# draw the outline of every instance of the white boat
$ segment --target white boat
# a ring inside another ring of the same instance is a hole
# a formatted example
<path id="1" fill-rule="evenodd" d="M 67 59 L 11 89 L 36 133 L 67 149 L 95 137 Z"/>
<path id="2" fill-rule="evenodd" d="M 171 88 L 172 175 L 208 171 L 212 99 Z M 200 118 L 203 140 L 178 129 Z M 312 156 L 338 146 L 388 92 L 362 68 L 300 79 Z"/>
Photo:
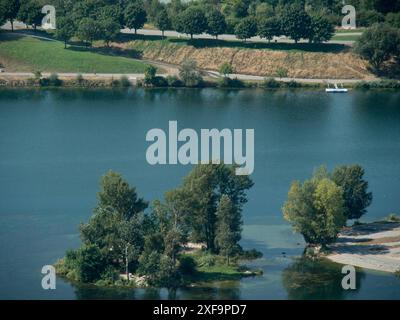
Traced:
<path id="1" fill-rule="evenodd" d="M 328 82 L 328 88 L 326 88 L 326 92 L 329 93 L 347 93 L 348 91 L 348 89 L 344 88 L 342 83 L 341 87 L 340 89 L 336 83 L 334 84 L 334 88 L 330 88 Z"/>

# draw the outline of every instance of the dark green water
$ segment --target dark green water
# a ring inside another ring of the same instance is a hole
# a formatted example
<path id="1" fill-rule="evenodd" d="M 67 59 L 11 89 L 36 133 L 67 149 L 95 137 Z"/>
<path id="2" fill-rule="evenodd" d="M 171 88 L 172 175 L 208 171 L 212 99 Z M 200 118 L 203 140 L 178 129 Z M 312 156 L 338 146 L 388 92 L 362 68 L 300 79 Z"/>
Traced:
<path id="1" fill-rule="evenodd" d="M 41 268 L 63 256 L 66 249 L 79 247 L 78 224 L 88 219 L 95 204 L 99 177 L 110 169 L 121 172 L 147 200 L 160 198 L 163 192 L 176 186 L 191 168 L 178 165 L 154 167 L 147 164 L 145 155 L 148 144 L 145 140 L 146 132 L 153 128 L 167 129 L 169 120 L 177 120 L 180 128 L 230 128 L 255 129 L 255 171 L 252 177 L 255 183 L 244 211 L 245 224 L 242 245 L 246 248 L 256 248 L 264 253 L 264 258 L 252 263 L 264 270 L 264 276 L 228 283 L 216 283 L 203 288 L 191 288 L 177 291 L 175 298 L 256 299 L 381 299 L 400 299 L 400 279 L 388 274 L 363 270 L 358 271 L 356 291 L 341 290 L 341 267 L 334 264 L 315 264 L 296 259 L 303 252 L 303 241 L 298 235 L 294 235 L 282 217 L 280 210 L 292 180 L 308 178 L 314 167 L 325 164 L 330 168 L 340 164 L 358 163 L 364 166 L 375 198 L 364 221 L 376 220 L 400 209 L 400 93 L 392 91 L 382 92 L 354 92 L 344 95 L 330 95 L 317 91 L 266 91 L 248 90 L 234 91 L 210 89 L 200 90 L 146 90 L 123 91 L 101 90 L 20 90 L 0 90 L 0 299 L 71 299 L 104 298 L 153 299 L 169 297 L 167 290 L 119 290 L 72 286 L 58 278 L 56 291 L 44 291 L 41 287 Z"/>

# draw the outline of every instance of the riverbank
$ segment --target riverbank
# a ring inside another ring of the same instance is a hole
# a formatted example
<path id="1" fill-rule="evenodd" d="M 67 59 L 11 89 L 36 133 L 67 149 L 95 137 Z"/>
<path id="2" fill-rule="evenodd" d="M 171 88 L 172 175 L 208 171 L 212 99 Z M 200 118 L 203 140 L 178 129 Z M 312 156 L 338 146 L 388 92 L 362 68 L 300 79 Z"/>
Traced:
<path id="1" fill-rule="evenodd" d="M 26 72 L 4 72 L 0 74 L 0 87 L 17 88 L 22 87 L 42 87 L 46 88 L 51 87 L 96 88 L 130 87 L 132 86 L 143 87 L 145 75 L 140 73 L 134 74 L 108 73 L 41 73 L 41 74 Z M 400 89 L 400 81 L 394 80 L 376 80 L 372 81 L 354 80 L 343 80 L 334 81 L 330 79 L 308 79 L 286 78 L 271 77 L 267 78 L 234 74 L 223 77 L 215 72 L 203 72 L 204 79 L 198 87 L 199 88 L 211 87 L 228 88 L 263 88 L 267 89 L 304 88 L 326 88 L 328 84 L 341 83 L 347 88 L 352 89 Z M 184 87 L 178 76 L 167 74 L 158 75 L 166 79 L 165 85 L 160 88 L 173 88 Z"/>
<path id="2" fill-rule="evenodd" d="M 326 257 L 330 260 L 337 263 L 392 273 L 400 271 L 400 222 L 378 222 L 358 225 L 347 228 L 341 232 L 337 242 L 328 248 L 332 251 Z"/>

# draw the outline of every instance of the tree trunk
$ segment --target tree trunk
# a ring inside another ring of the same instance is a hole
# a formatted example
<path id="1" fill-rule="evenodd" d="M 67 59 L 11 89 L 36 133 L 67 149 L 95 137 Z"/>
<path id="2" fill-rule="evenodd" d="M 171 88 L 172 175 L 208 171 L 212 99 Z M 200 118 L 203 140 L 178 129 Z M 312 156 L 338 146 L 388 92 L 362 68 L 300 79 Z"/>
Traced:
<path id="1" fill-rule="evenodd" d="M 162 31 L 162 37 L 164 40 L 164 35 L 165 31 L 163 29 Z"/>
<path id="2" fill-rule="evenodd" d="M 11 29 L 13 33 L 14 31 L 14 21 L 12 18 L 10 21 L 11 25 Z"/>
<path id="3" fill-rule="evenodd" d="M 191 40 L 193 40 L 193 34 L 190 34 Z"/>
<path id="4" fill-rule="evenodd" d="M 128 254 L 128 245 L 126 245 L 125 250 L 125 268 L 126 276 L 128 281 L 130 280 L 129 277 L 129 269 Z"/>
<path id="5" fill-rule="evenodd" d="M 64 43 L 65 45 L 64 49 L 67 49 L 67 41 L 66 39 Z"/>
<path id="6" fill-rule="evenodd" d="M 135 27 L 135 35 L 137 35 L 137 29 Z"/>

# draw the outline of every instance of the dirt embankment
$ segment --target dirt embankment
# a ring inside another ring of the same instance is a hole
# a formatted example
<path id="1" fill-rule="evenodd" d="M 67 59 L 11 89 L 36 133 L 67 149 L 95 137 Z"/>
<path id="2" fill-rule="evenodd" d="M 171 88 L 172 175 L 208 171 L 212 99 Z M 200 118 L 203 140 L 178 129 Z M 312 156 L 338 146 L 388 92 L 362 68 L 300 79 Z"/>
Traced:
<path id="1" fill-rule="evenodd" d="M 367 68 L 367 63 L 348 50 L 343 50 L 337 53 L 327 52 L 313 52 L 290 50 L 249 49 L 241 47 L 196 47 L 189 45 L 176 44 L 166 41 L 153 41 L 137 40 L 122 44 L 114 44 L 117 46 L 132 50 L 144 59 L 179 65 L 186 59 L 193 59 L 197 61 L 198 65 L 201 69 L 217 71 L 220 65 L 225 62 L 231 63 L 236 73 L 261 76 L 277 76 L 277 70 L 282 69 L 287 69 L 287 77 L 295 78 L 330 79 L 367 79 L 374 78 Z"/>

